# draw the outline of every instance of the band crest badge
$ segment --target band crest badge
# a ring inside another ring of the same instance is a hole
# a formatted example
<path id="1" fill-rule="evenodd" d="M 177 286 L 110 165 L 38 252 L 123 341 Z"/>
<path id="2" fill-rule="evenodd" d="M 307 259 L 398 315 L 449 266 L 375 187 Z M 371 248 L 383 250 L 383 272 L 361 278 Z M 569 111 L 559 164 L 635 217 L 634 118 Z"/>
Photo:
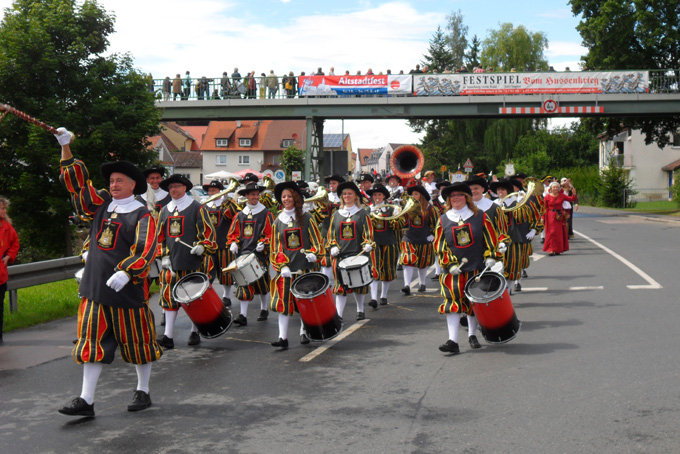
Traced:
<path id="1" fill-rule="evenodd" d="M 376 220 L 374 226 L 374 230 L 379 231 L 384 231 L 385 229 L 385 221 L 380 220 Z"/>
<path id="2" fill-rule="evenodd" d="M 255 230 L 254 227 L 255 222 L 253 221 L 245 221 L 244 224 L 243 233 L 243 237 L 246 238 L 252 238 Z"/>
<path id="3" fill-rule="evenodd" d="M 215 228 L 219 225 L 221 215 L 220 211 L 209 211 L 209 215 L 211 222 Z"/>
<path id="4" fill-rule="evenodd" d="M 168 217 L 168 237 L 179 237 L 183 235 L 183 226 L 184 220 L 183 216 L 179 216 L 175 217 Z"/>
<path id="5" fill-rule="evenodd" d="M 422 216 L 418 215 L 414 216 L 413 216 L 411 221 L 413 226 L 419 227 L 423 225 L 423 223 Z"/>
<path id="6" fill-rule="evenodd" d="M 297 250 L 302 247 L 301 234 L 301 228 L 294 228 L 296 229 L 286 230 L 284 232 L 285 246 L 287 250 Z"/>
<path id="7" fill-rule="evenodd" d="M 469 223 L 461 226 L 453 227 L 454 241 L 456 247 L 463 248 L 471 246 L 474 242 Z"/>
<path id="8" fill-rule="evenodd" d="M 355 222 L 342 222 L 340 226 L 341 238 L 346 241 L 354 240 L 355 236 Z"/>
<path id="9" fill-rule="evenodd" d="M 120 227 L 120 223 L 114 223 L 108 222 L 103 225 L 105 225 L 104 229 L 100 231 L 97 239 L 97 243 L 99 248 L 107 250 L 114 249 L 116 241 L 117 234 Z"/>

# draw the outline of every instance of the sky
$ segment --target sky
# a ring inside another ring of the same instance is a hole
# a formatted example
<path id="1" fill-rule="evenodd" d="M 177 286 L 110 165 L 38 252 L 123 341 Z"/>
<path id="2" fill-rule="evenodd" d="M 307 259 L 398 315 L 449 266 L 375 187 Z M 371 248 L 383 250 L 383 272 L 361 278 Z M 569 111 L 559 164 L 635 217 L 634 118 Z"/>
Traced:
<path id="1" fill-rule="evenodd" d="M 531 31 L 545 33 L 550 43 L 544 54 L 558 72 L 566 67 L 576 70 L 581 56 L 586 53 L 576 28 L 580 19 L 573 16 L 567 0 L 518 1 L 476 0 L 359 1 L 325 2 L 310 0 L 165 0 L 161 2 L 145 0 L 98 0 L 99 4 L 116 17 L 115 32 L 110 38 L 110 52 L 131 54 L 137 68 L 158 78 L 191 72 L 192 76 L 217 78 L 226 70 L 230 75 L 237 66 L 242 74 L 255 69 L 256 74 L 273 70 L 278 75 L 292 71 L 296 74 L 334 67 L 336 74 L 349 70 L 352 74 L 372 68 L 375 74 L 390 68 L 395 74 L 402 70 L 406 73 L 420 63 L 438 26 L 445 30 L 447 15 L 460 11 L 468 31 L 468 41 L 476 34 L 481 41 L 502 23 L 509 22 L 515 26 L 522 25 Z M 377 148 L 388 143 L 417 143 L 420 139 L 403 120 L 349 120 L 344 122 L 344 132 L 351 134 L 353 148 Z M 341 133 L 342 123 L 336 120 L 325 122 L 325 133 Z M 0 0 L 0 11 L 10 6 L 13 0 Z"/>

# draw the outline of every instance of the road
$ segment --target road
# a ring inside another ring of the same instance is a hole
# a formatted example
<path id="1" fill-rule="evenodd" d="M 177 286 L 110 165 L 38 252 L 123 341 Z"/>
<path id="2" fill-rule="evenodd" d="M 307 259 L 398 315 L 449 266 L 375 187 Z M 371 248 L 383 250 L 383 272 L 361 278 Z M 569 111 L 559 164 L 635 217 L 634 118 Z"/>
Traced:
<path id="1" fill-rule="evenodd" d="M 516 339 L 500 346 L 482 342 L 482 349 L 472 351 L 463 340 L 459 356 L 447 356 L 436 348 L 447 339 L 446 320 L 435 312 L 441 298 L 435 281 L 429 281 L 427 293 L 400 297 L 401 280 L 394 282 L 389 295 L 389 305 L 367 313 L 367 320 L 348 336 L 320 353 L 319 344 L 301 345 L 297 342 L 298 318 L 289 327 L 290 350 L 278 351 L 267 344 L 278 336 L 276 317 L 256 323 L 257 308 L 251 307 L 248 327 L 232 327 L 223 337 L 204 341 L 196 348 L 186 346 L 190 323 L 182 312 L 177 321 L 175 348 L 154 364 L 151 381 L 152 407 L 141 413 L 126 412 L 136 381 L 134 368 L 118 359 L 102 373 L 96 393 L 96 419 L 75 419 L 57 414 L 56 409 L 80 393 L 82 369 L 68 357 L 76 325 L 73 319 L 6 334 L 0 354 L 0 453 L 219 452 L 242 453 L 508 453 L 673 453 L 680 447 L 680 401 L 677 327 L 680 320 L 678 268 L 680 223 L 665 223 L 586 208 L 575 219 L 576 236 L 568 253 L 554 257 L 545 256 L 535 240 L 536 253 L 521 292 L 511 296 L 518 318 L 524 323 Z M 351 297 L 345 310 L 346 330 L 355 327 Z"/>

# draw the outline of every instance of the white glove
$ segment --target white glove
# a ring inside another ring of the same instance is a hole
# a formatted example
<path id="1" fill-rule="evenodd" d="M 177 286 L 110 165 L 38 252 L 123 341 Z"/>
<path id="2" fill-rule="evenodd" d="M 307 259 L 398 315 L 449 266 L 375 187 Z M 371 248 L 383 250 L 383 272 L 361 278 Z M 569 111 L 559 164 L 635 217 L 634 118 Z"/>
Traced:
<path id="1" fill-rule="evenodd" d="M 536 231 L 537 230 L 533 229 L 529 231 L 526 236 L 526 239 L 532 241 L 536 233 Z"/>
<path id="2" fill-rule="evenodd" d="M 485 266 L 489 268 L 493 267 L 496 263 L 496 260 L 492 259 L 493 258 L 489 258 L 485 260 Z"/>
<path id="3" fill-rule="evenodd" d="M 260 242 L 258 242 L 255 250 L 258 252 L 260 252 L 264 251 L 265 245 L 264 243 Z"/>
<path id="4" fill-rule="evenodd" d="M 460 266 L 455 265 L 449 268 L 449 273 L 455 276 L 456 275 L 460 275 L 462 272 L 460 268 Z"/>
<path id="5" fill-rule="evenodd" d="M 373 249 L 371 245 L 370 244 L 366 244 L 363 249 L 364 252 L 368 253 L 372 251 Z"/>
<path id="6" fill-rule="evenodd" d="M 308 253 L 307 255 L 306 253 L 306 258 L 309 263 L 314 263 L 317 261 L 317 257 L 316 255 L 312 253 Z"/>
<path id="7" fill-rule="evenodd" d="M 83 262 L 86 263 L 88 255 L 89 255 L 89 251 L 84 251 L 81 257 Z"/>
<path id="8" fill-rule="evenodd" d="M 105 284 L 114 290 L 114 291 L 118 292 L 129 282 L 130 278 L 127 273 L 121 270 L 122 271 L 118 271 L 111 276 Z"/>
<path id="9" fill-rule="evenodd" d="M 71 141 L 74 135 L 63 127 L 61 127 L 56 130 L 60 133 L 54 134 L 58 141 L 60 145 L 64 146 L 70 144 Z"/>
<path id="10" fill-rule="evenodd" d="M 506 243 L 499 243 L 498 248 L 497 246 L 497 251 L 502 254 L 503 254 L 507 251 L 507 247 Z"/>
<path id="11" fill-rule="evenodd" d="M 235 242 L 231 244 L 229 249 L 235 256 L 238 252 L 239 248 L 238 249 L 238 244 Z"/>
<path id="12" fill-rule="evenodd" d="M 190 253 L 194 255 L 200 256 L 202 255 L 204 251 L 204 247 L 201 245 L 196 245 L 191 248 Z"/>
<path id="13" fill-rule="evenodd" d="M 290 267 L 283 267 L 280 272 L 280 275 L 285 278 L 291 278 L 292 276 L 292 274 L 289 268 Z"/>
<path id="14" fill-rule="evenodd" d="M 425 239 L 429 242 L 433 242 L 435 237 L 432 235 L 430 235 Z"/>
<path id="15" fill-rule="evenodd" d="M 334 246 L 335 247 L 332 247 L 330 252 L 331 256 L 335 257 L 339 255 L 340 251 L 338 247 Z"/>
<path id="16" fill-rule="evenodd" d="M 161 267 L 165 269 L 170 269 L 171 267 L 171 261 L 170 256 L 166 255 L 167 256 L 163 256 L 161 260 Z"/>

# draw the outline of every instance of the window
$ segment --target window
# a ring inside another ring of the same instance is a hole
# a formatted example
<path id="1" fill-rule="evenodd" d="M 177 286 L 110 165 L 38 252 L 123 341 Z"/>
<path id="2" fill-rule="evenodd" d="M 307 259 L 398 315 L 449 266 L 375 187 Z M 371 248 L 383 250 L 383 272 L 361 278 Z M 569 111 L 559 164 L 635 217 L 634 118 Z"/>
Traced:
<path id="1" fill-rule="evenodd" d="M 250 156 L 246 155 L 240 155 L 239 158 L 239 165 L 249 165 L 250 163 L 250 159 L 249 161 Z"/>
<path id="2" fill-rule="evenodd" d="M 675 147 L 680 147 L 680 133 L 673 133 L 672 136 L 672 146 Z"/>
<path id="3" fill-rule="evenodd" d="M 294 145 L 295 142 L 294 139 L 284 139 L 283 138 L 281 147 L 284 148 L 288 148 Z"/>
<path id="4" fill-rule="evenodd" d="M 250 147 L 252 144 L 252 139 L 239 139 L 239 146 L 244 147 Z"/>
<path id="5" fill-rule="evenodd" d="M 229 139 L 227 138 L 225 139 L 216 139 L 216 147 L 228 147 L 229 141 Z"/>
<path id="6" fill-rule="evenodd" d="M 216 155 L 216 165 L 219 166 L 225 166 L 227 163 L 227 156 L 225 155 Z"/>

